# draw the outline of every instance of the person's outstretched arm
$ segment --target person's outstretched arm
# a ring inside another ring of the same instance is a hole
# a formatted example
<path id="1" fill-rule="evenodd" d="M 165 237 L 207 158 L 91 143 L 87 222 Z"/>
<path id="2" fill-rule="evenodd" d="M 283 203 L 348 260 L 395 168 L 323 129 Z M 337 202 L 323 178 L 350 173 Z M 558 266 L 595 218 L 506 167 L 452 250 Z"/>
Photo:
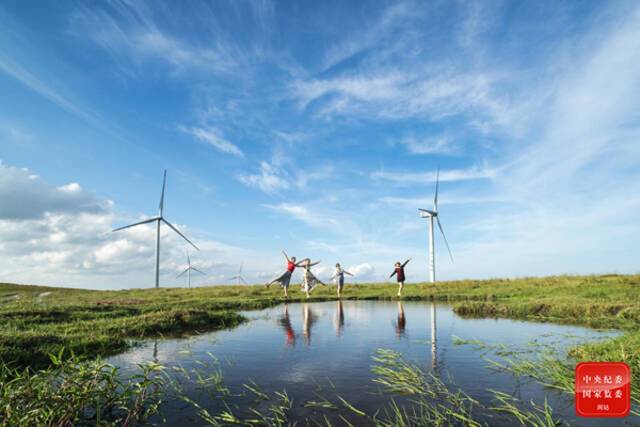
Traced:
<path id="1" fill-rule="evenodd" d="M 390 278 L 394 276 L 397 272 L 395 269 L 392 274 L 389 276 Z"/>
<path id="2" fill-rule="evenodd" d="M 289 261 L 290 263 L 290 260 L 288 256 L 284 250 L 282 250 L 282 252 L 285 257 L 288 263 Z"/>
<path id="3" fill-rule="evenodd" d="M 322 261 L 317 261 L 309 264 L 310 267 L 316 265 L 320 263 Z"/>
<path id="4" fill-rule="evenodd" d="M 350 276 L 354 276 L 353 274 L 345 270 L 343 270 L 344 273 Z"/>
<path id="5" fill-rule="evenodd" d="M 411 258 L 407 259 L 402 265 L 402 267 L 405 267 L 409 262 L 410 260 L 411 262 Z"/>

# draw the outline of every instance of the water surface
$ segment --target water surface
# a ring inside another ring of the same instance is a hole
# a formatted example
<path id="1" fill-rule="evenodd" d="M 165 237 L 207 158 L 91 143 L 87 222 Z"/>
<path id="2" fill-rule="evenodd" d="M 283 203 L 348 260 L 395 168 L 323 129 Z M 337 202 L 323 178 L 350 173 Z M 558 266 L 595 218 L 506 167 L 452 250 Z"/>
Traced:
<path id="1" fill-rule="evenodd" d="M 212 354 L 220 363 L 206 368 L 214 372 L 221 371 L 226 385 L 234 392 L 246 391 L 242 385 L 252 380 L 267 392 L 286 390 L 294 401 L 293 418 L 302 419 L 308 416 L 326 415 L 340 426 L 339 413 L 361 425 L 363 420 L 346 411 L 324 410 L 303 407 L 305 402 L 340 395 L 356 407 L 370 414 L 389 402 L 390 394 L 380 394 L 380 387 L 372 381 L 372 356 L 381 348 L 402 352 L 406 359 L 439 376 L 485 404 L 489 404 L 493 395 L 487 389 L 503 391 L 527 401 L 532 400 L 542 403 L 546 397 L 553 406 L 555 414 L 576 425 L 621 425 L 621 420 L 587 420 L 575 417 L 572 399 L 544 388 L 534 382 L 490 369 L 483 356 L 494 357 L 491 351 L 479 350 L 477 346 L 456 344 L 456 339 L 478 340 L 488 345 L 506 344 L 512 350 L 532 349 L 532 343 L 552 345 L 561 352 L 579 342 L 604 338 L 614 333 L 572 326 L 498 319 L 465 319 L 456 315 L 449 306 L 425 302 L 336 301 L 320 303 L 294 303 L 263 310 L 242 313 L 252 320 L 232 330 L 209 333 L 185 339 L 172 339 L 151 341 L 109 360 L 126 371 L 135 371 L 137 363 L 154 360 L 167 366 L 200 367 L 202 362 L 210 363 Z M 181 402 L 174 402 L 164 411 L 169 424 L 202 425 L 201 421 L 189 406 Z M 186 383 L 184 392 L 213 413 L 222 407 L 222 400 L 211 396 L 193 384 Z M 240 413 L 251 404 L 256 405 L 252 396 L 240 396 L 226 399 Z"/>

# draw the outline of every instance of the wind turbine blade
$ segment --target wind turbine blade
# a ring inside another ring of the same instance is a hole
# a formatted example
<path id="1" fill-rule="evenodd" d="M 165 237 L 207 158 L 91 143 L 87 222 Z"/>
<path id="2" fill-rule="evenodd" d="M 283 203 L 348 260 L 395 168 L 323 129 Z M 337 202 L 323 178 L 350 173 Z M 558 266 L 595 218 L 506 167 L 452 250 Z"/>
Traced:
<path id="1" fill-rule="evenodd" d="M 243 267 L 243 263 L 242 261 L 240 267 L 239 272 L 239 276 L 241 276 Z"/>
<path id="2" fill-rule="evenodd" d="M 188 248 L 186 252 L 187 252 L 188 265 L 191 266 L 190 258 Z"/>
<path id="3" fill-rule="evenodd" d="M 436 184 L 434 200 L 434 211 L 437 212 L 438 208 L 438 197 L 439 177 L 439 167 L 438 165 L 436 176 Z"/>
<path id="4" fill-rule="evenodd" d="M 241 278 L 238 276 L 234 276 L 232 277 L 231 277 L 227 280 L 236 280 Z"/>
<path id="5" fill-rule="evenodd" d="M 160 218 L 161 222 L 162 221 L 172 229 L 190 244 L 199 251 L 200 249 L 185 236 L 175 227 L 165 219 L 164 218 Z"/>
<path id="6" fill-rule="evenodd" d="M 182 277 L 181 276 L 188 272 L 189 268 L 186 269 L 178 275 L 177 274 L 176 278 Z"/>
<path id="7" fill-rule="evenodd" d="M 159 207 L 160 216 L 164 215 L 163 214 L 164 197 L 166 184 L 166 170 L 164 170 L 163 181 L 161 196 L 160 200 Z"/>
<path id="8" fill-rule="evenodd" d="M 153 218 L 136 223 L 121 227 L 112 230 L 112 232 L 113 232 L 129 228 L 144 224 L 145 224 L 156 221 L 160 219 L 159 217 L 155 217 Z"/>
<path id="9" fill-rule="evenodd" d="M 239 279 L 246 285 L 248 285 L 248 283 L 244 278 L 240 277 Z"/>
<path id="10" fill-rule="evenodd" d="M 449 247 L 448 242 L 445 235 L 443 228 L 440 221 L 439 217 L 436 217 L 437 223 L 438 226 L 441 232 L 448 251 L 450 256 L 451 261 L 454 263 L 453 257 Z"/>
<path id="11" fill-rule="evenodd" d="M 194 267 L 191 267 L 191 269 L 204 275 L 205 275 L 207 274 Z"/>

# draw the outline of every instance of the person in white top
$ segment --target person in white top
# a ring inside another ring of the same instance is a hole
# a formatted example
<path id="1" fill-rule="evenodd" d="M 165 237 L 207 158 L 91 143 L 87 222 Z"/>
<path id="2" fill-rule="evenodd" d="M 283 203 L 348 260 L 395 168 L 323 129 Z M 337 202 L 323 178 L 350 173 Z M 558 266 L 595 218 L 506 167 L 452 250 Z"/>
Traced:
<path id="1" fill-rule="evenodd" d="M 303 274 L 302 290 L 306 293 L 306 298 L 310 298 L 310 293 L 314 287 L 318 284 L 326 285 L 316 277 L 311 271 L 311 267 L 318 264 L 321 261 L 311 262 L 310 258 L 305 258 L 301 263 L 304 271 Z"/>
<path id="2" fill-rule="evenodd" d="M 344 286 L 344 275 L 346 274 L 353 277 L 353 274 L 343 269 L 339 263 L 336 263 L 336 268 L 332 277 L 332 278 L 337 286 L 337 296 L 340 297 L 341 295 L 342 290 Z"/>

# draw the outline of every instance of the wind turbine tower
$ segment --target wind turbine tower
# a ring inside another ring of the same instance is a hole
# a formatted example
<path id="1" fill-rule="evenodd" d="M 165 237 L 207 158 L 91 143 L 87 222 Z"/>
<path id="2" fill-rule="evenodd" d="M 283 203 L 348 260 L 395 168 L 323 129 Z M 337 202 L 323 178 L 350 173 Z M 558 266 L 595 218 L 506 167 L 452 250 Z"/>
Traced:
<path id="1" fill-rule="evenodd" d="M 159 207 L 158 216 L 140 222 L 114 229 L 113 232 L 149 223 L 156 222 L 156 236 L 155 259 L 155 288 L 159 288 L 159 276 L 160 254 L 160 228 L 161 222 L 163 222 L 195 248 L 198 250 L 200 249 L 185 236 L 174 226 L 164 218 L 163 213 L 164 198 L 166 183 L 166 169 L 164 172 L 162 189 Z"/>
<path id="2" fill-rule="evenodd" d="M 188 287 L 191 288 L 191 270 L 195 271 L 204 275 L 206 275 L 207 274 L 203 272 L 196 268 L 192 266 L 190 259 L 189 253 L 187 248 L 187 254 L 186 252 L 187 258 L 187 262 L 188 266 L 186 269 L 176 276 L 176 278 L 178 278 L 184 274 L 187 273 L 188 279 Z"/>
<path id="3" fill-rule="evenodd" d="M 429 227 L 429 281 L 434 284 L 436 275 L 435 270 L 435 257 L 434 234 L 434 219 L 441 233 L 450 256 L 452 262 L 453 264 L 453 258 L 439 217 L 438 208 L 438 197 L 439 175 L 439 167 L 436 176 L 436 183 L 433 210 L 423 209 L 419 209 L 419 213 L 422 218 L 427 218 Z"/>

